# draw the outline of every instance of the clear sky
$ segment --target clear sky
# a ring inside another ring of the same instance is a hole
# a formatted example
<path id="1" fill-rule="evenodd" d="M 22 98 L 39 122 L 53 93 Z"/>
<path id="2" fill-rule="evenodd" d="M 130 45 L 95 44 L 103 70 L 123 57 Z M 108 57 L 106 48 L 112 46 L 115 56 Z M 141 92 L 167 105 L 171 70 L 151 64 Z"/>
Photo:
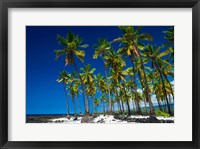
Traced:
<path id="1" fill-rule="evenodd" d="M 121 32 L 117 26 L 27 26 L 26 29 L 26 114 L 66 114 L 66 100 L 65 98 L 62 84 L 56 82 L 58 75 L 60 71 L 65 70 L 69 72 L 74 71 L 73 66 L 64 66 L 64 57 L 60 57 L 58 61 L 55 60 L 55 54 L 54 50 L 62 49 L 63 47 L 59 45 L 56 39 L 57 34 L 64 36 L 66 36 L 67 32 L 71 31 L 76 34 L 84 40 L 83 44 L 84 43 L 89 45 L 89 47 L 85 49 L 85 61 L 83 65 L 78 59 L 75 60 L 78 68 L 84 67 L 84 64 L 90 63 L 92 68 L 95 67 L 96 69 L 95 73 L 100 73 L 104 74 L 104 71 L 102 59 L 100 58 L 94 60 L 92 57 L 94 52 L 93 44 L 97 43 L 97 38 L 105 38 L 109 41 L 112 41 L 113 39 L 122 35 Z M 163 38 L 164 36 L 163 31 L 168 29 L 172 26 L 146 26 L 142 28 L 141 32 L 148 33 L 154 37 L 154 41 L 150 42 L 159 46 L 167 41 Z M 127 67 L 132 65 L 127 59 Z M 80 99 L 81 105 L 83 105 L 82 96 L 81 94 Z M 69 95 L 70 101 L 70 105 L 72 105 L 71 98 Z M 73 112 L 73 107 L 69 110 Z"/>

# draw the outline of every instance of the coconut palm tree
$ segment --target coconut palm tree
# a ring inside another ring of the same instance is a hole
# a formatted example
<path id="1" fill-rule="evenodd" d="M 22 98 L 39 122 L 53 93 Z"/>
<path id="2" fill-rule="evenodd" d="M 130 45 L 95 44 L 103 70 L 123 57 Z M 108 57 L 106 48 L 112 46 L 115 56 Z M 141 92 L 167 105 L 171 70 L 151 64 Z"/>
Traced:
<path id="1" fill-rule="evenodd" d="M 145 48 L 144 53 L 147 58 L 151 60 L 152 66 L 154 70 L 155 68 L 158 73 L 162 83 L 162 87 L 166 102 L 167 102 L 167 105 L 169 114 L 172 114 L 170 107 L 169 101 L 168 100 L 167 93 L 164 81 L 165 81 L 163 75 L 162 68 L 161 70 L 162 64 L 162 58 L 168 55 L 171 51 L 169 50 L 170 48 L 169 49 L 165 49 L 165 50 L 161 52 L 161 50 L 163 47 L 163 45 L 159 47 L 154 46 L 150 45 L 147 45 Z"/>
<path id="2" fill-rule="evenodd" d="M 123 34 L 123 36 L 118 38 L 114 39 L 115 42 L 120 42 L 124 45 L 125 45 L 124 47 L 120 49 L 120 52 L 129 56 L 132 62 L 133 66 L 133 71 L 135 68 L 134 69 L 135 58 L 136 58 L 140 61 L 141 67 L 141 69 L 144 75 L 143 75 L 145 90 L 146 101 L 149 102 L 150 108 L 150 114 L 154 115 L 155 114 L 152 101 L 151 102 L 151 97 L 148 83 L 147 82 L 146 74 L 142 57 L 141 56 L 139 49 L 143 49 L 144 47 L 142 43 L 140 42 L 143 40 L 148 40 L 146 41 L 153 40 L 153 37 L 148 34 L 144 33 L 140 33 L 142 27 L 138 27 L 136 28 L 132 26 L 121 26 L 118 28 L 120 28 Z"/>
<path id="3" fill-rule="evenodd" d="M 120 52 L 113 51 L 115 50 L 111 50 L 106 54 L 108 55 L 104 56 L 105 60 L 105 63 L 107 67 L 111 67 L 112 68 L 111 71 L 111 75 L 109 79 L 114 81 L 112 82 L 117 86 L 119 87 L 115 89 L 116 96 L 118 101 L 119 106 L 121 107 L 120 105 L 122 105 L 122 112 L 123 110 L 124 112 L 123 108 L 124 110 L 123 100 L 121 100 L 119 98 L 117 89 L 119 89 L 120 81 L 125 76 L 119 75 L 118 74 L 121 70 L 126 64 L 125 61 L 124 61 L 119 53 Z M 123 104 L 120 104 L 120 100 L 122 103 Z"/>
<path id="4" fill-rule="evenodd" d="M 74 115 L 76 115 L 76 109 L 75 102 L 75 98 L 77 94 L 77 88 L 73 85 L 75 84 L 69 84 L 67 88 L 69 90 L 69 94 L 72 98 L 72 100 L 74 108 Z"/>
<path id="5" fill-rule="evenodd" d="M 164 38 L 166 38 L 168 40 L 166 44 L 166 45 L 173 44 L 174 44 L 174 27 L 172 27 L 167 30 L 162 32 L 165 34 Z"/>
<path id="6" fill-rule="evenodd" d="M 70 82 L 72 85 L 73 83 L 75 94 L 76 94 L 77 104 L 78 102 L 79 113 L 81 113 L 81 109 L 80 102 L 78 96 L 80 92 L 81 94 L 82 90 L 79 89 L 80 81 L 79 77 L 78 79 L 77 76 L 76 72 L 73 72 L 70 77 L 69 83 Z"/>
<path id="7" fill-rule="evenodd" d="M 105 61 L 104 57 L 111 48 L 111 43 L 109 42 L 105 39 L 98 39 L 98 43 L 94 45 L 95 53 L 94 51 L 93 58 L 96 59 L 100 56 L 102 58 L 104 65 L 104 70 L 106 78 L 106 82 L 108 85 L 108 77 L 106 69 Z M 108 87 L 108 97 L 111 104 L 110 92 L 110 90 Z M 110 112 L 112 112 L 112 106 L 110 103 Z"/>
<path id="8" fill-rule="evenodd" d="M 56 59 L 57 59 L 62 56 L 65 56 L 65 66 L 68 65 L 74 65 L 74 67 L 80 79 L 83 91 L 84 91 L 83 97 L 85 102 L 86 103 L 87 99 L 85 88 L 84 84 L 80 75 L 78 72 L 78 68 L 75 61 L 75 57 L 77 57 L 81 62 L 85 62 L 84 61 L 85 52 L 82 50 L 80 50 L 88 47 L 88 45 L 86 44 L 82 44 L 83 42 L 83 40 L 79 38 L 79 36 L 72 33 L 73 32 L 68 32 L 66 36 L 66 38 L 60 35 L 57 35 L 57 40 L 64 48 L 59 50 L 55 50 L 56 55 Z M 87 105 L 85 105 L 85 113 L 88 113 L 88 109 Z"/>
<path id="9" fill-rule="evenodd" d="M 138 86 L 136 82 L 136 75 L 135 75 L 137 71 L 137 70 L 134 66 L 134 71 L 133 68 L 129 67 L 125 70 L 124 69 L 124 74 L 128 76 L 129 76 L 130 79 L 129 84 L 130 85 L 128 85 L 131 90 L 132 94 L 132 99 L 133 105 L 135 101 L 137 112 L 138 115 L 141 115 L 141 110 L 140 106 L 139 101 L 137 98 L 139 97 L 137 97 L 138 93 L 137 95 L 137 90 Z M 134 108 L 134 105 L 133 106 Z"/>
<path id="10" fill-rule="evenodd" d="M 62 82 L 64 90 L 64 94 L 65 94 L 66 101 L 67 115 L 69 115 L 70 111 L 69 110 L 69 106 L 68 97 L 66 91 L 66 84 L 68 84 L 70 80 L 70 77 L 71 75 L 65 71 L 61 71 L 58 77 L 57 82 L 60 82 L 58 83 Z"/>
<path id="11" fill-rule="evenodd" d="M 84 68 L 81 68 L 79 69 L 83 71 L 80 73 L 80 75 L 82 79 L 83 83 L 87 85 L 87 87 L 86 91 L 87 95 L 92 96 L 90 97 L 94 96 L 95 92 L 96 94 L 96 89 L 94 85 L 94 74 L 93 74 L 96 69 L 97 68 L 92 68 L 91 70 L 91 66 L 90 64 L 86 64 Z M 86 104 L 88 108 L 88 103 L 89 105 L 88 100 Z"/>
<path id="12" fill-rule="evenodd" d="M 167 39 L 167 43 L 166 41 L 165 46 L 168 46 L 166 47 L 170 46 L 171 47 L 170 51 L 171 49 L 170 57 L 172 58 L 172 62 L 174 62 L 174 27 L 172 27 L 167 30 L 162 32 L 166 35 L 163 37 Z"/>

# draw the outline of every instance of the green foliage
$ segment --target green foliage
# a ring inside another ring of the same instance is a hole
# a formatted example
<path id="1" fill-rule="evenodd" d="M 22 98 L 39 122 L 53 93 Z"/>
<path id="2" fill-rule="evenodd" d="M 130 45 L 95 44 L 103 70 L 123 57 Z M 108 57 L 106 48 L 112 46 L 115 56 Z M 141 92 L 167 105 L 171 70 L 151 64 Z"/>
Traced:
<path id="1" fill-rule="evenodd" d="M 169 117 L 171 115 L 167 113 L 159 110 L 156 110 L 155 113 L 156 116 L 160 116 Z"/>

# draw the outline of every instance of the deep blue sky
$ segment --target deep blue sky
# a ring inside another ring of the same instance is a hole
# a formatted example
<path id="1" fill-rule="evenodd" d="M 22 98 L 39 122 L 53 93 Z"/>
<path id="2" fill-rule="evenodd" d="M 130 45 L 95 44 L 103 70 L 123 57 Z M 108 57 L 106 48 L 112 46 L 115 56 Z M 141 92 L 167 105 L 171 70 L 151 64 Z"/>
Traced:
<path id="1" fill-rule="evenodd" d="M 67 32 L 71 31 L 74 33 L 79 35 L 89 47 L 85 51 L 86 55 L 85 58 L 85 62 L 83 65 L 77 58 L 76 61 L 78 68 L 82 67 L 89 62 L 96 69 L 95 73 L 100 73 L 104 74 L 103 63 L 101 59 L 99 58 L 95 60 L 92 58 L 94 51 L 93 44 L 97 43 L 97 38 L 105 38 L 109 41 L 111 41 L 115 38 L 121 36 L 121 32 L 118 27 L 114 26 L 72 26 L 74 27 L 66 26 L 27 26 L 26 29 L 26 114 L 61 114 L 66 113 L 66 102 L 63 90 L 62 84 L 57 83 L 56 80 L 60 71 L 64 70 L 73 72 L 74 68 L 69 66 L 64 66 L 64 57 L 59 58 L 59 60 L 55 62 L 55 54 L 54 50 L 63 48 L 56 40 L 57 33 L 58 35 L 66 36 Z M 142 28 L 141 32 L 149 33 L 154 37 L 153 44 L 160 45 L 167 41 L 163 38 L 164 34 L 162 32 L 170 28 L 170 26 L 146 26 Z M 83 104 L 82 97 L 80 96 L 81 105 Z M 127 66 L 131 66 L 129 62 L 127 62 Z M 73 107 L 69 110 L 73 112 Z M 70 103 L 71 106 L 71 100 Z"/>

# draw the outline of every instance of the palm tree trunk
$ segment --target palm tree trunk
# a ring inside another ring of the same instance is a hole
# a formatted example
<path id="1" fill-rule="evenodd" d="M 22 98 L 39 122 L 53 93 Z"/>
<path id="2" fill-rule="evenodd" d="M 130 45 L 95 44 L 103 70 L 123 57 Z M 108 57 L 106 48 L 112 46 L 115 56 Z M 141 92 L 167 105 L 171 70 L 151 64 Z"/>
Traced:
<path id="1" fill-rule="evenodd" d="M 162 107 L 160 101 L 160 100 L 156 94 L 157 103 L 158 101 L 159 110 L 162 111 Z"/>
<path id="2" fill-rule="evenodd" d="M 88 103 L 88 99 L 85 87 L 82 79 L 78 71 L 78 69 L 76 64 L 74 61 L 74 66 L 78 75 L 80 79 L 83 91 L 83 95 L 85 106 L 85 114 L 88 114 L 89 112 Z"/>
<path id="3" fill-rule="evenodd" d="M 95 113 L 95 108 L 94 99 L 94 95 L 92 98 L 92 103 L 94 111 Z"/>
<path id="4" fill-rule="evenodd" d="M 174 95 L 173 90 L 171 84 L 168 79 L 166 74 L 164 72 L 164 67 L 162 70 L 166 81 L 167 81 L 170 87 L 171 93 L 173 97 L 173 103 L 174 101 Z"/>
<path id="5" fill-rule="evenodd" d="M 147 115 L 147 111 L 146 100 L 144 99 L 145 111 Z"/>
<path id="6" fill-rule="evenodd" d="M 128 116 L 132 115 L 131 114 L 130 107 L 128 99 L 126 92 L 125 85 L 123 83 L 123 89 L 125 94 L 127 107 L 128 109 L 127 108 L 128 112 Z"/>
<path id="7" fill-rule="evenodd" d="M 135 73 L 134 73 L 133 78 L 134 82 L 133 80 L 134 84 L 134 89 L 135 87 L 134 91 L 135 90 L 134 94 L 135 92 L 135 101 L 138 103 L 136 104 L 137 110 L 137 114 L 140 115 L 141 115 L 141 110 L 140 106 L 137 105 L 139 105 L 137 97 L 137 89 L 136 78 Z M 134 58 L 133 53 L 130 57 L 130 58 L 132 62 L 133 72 L 136 72 L 135 71 L 134 62 Z"/>
<path id="8" fill-rule="evenodd" d="M 133 109 L 132 107 L 133 111 L 136 111 L 134 101 L 132 98 L 132 103 Z"/>
<path id="9" fill-rule="evenodd" d="M 137 114 L 140 115 L 142 114 L 139 101 L 138 102 L 138 98 L 136 102 L 135 102 L 138 108 Z"/>
<path id="10" fill-rule="evenodd" d="M 122 111 L 120 101 L 118 97 L 118 93 L 116 87 L 115 89 L 116 97 L 119 108 L 121 115 L 122 113 Z"/>
<path id="11" fill-rule="evenodd" d="M 114 104 L 116 103 L 113 103 L 112 106 L 112 111 L 115 112 L 115 108 Z"/>
<path id="12" fill-rule="evenodd" d="M 105 102 L 103 100 L 103 112 L 105 115 Z"/>
<path id="13" fill-rule="evenodd" d="M 145 86 L 146 94 L 147 94 L 146 97 L 146 101 L 149 102 L 150 110 L 150 115 L 155 115 L 155 110 L 154 112 L 153 104 L 151 100 L 150 91 L 147 80 L 146 75 L 145 69 L 144 66 L 140 53 L 139 54 L 138 49 L 134 44 L 134 50 L 137 57 L 139 58 L 141 65 L 144 76 L 144 80 L 145 84 L 146 88 Z"/>
<path id="14" fill-rule="evenodd" d="M 76 98 L 78 103 L 79 113 L 80 114 L 81 114 L 81 110 L 80 101 L 78 97 L 78 95 Z"/>
<path id="15" fill-rule="evenodd" d="M 167 94 L 164 83 L 164 79 L 163 78 L 160 70 L 155 62 L 153 60 L 153 63 L 157 70 L 160 76 L 163 88 L 164 95 L 166 99 L 168 111 L 169 114 L 172 115 L 169 103 L 167 96 Z"/>
<path id="16" fill-rule="evenodd" d="M 66 99 L 66 105 L 67 111 L 67 115 L 69 115 L 70 111 L 69 113 L 69 108 L 68 97 L 67 96 L 65 83 L 63 81 L 64 91 Z"/>
<path id="17" fill-rule="evenodd" d="M 110 113 L 112 113 L 112 109 L 111 100 L 110 92 L 110 88 L 108 87 L 108 93 L 110 105 Z M 106 84 L 108 85 L 108 80 L 106 68 L 105 61 L 103 59 L 104 65 L 104 70 L 106 78 Z"/>
<path id="18" fill-rule="evenodd" d="M 76 107 L 75 106 L 74 97 L 72 97 L 73 104 L 74 108 L 74 115 L 76 115 Z"/>
<path id="19" fill-rule="evenodd" d="M 122 99 L 121 99 L 122 111 L 124 114 L 124 103 Z"/>

